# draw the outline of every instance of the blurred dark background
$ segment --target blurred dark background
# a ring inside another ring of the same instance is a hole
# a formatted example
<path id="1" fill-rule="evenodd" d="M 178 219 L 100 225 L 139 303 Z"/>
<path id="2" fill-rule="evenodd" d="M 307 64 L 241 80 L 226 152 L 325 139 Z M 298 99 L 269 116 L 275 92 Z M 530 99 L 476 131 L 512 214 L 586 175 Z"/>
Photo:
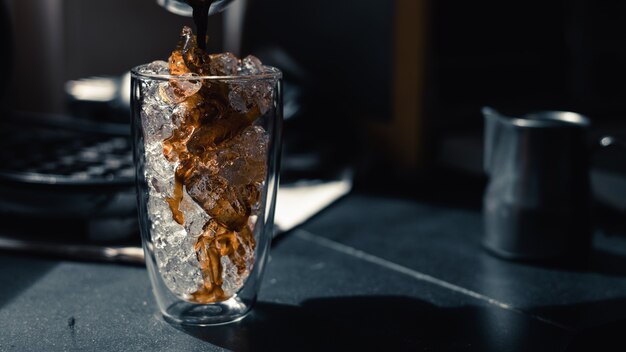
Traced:
<path id="1" fill-rule="evenodd" d="M 253 53 L 269 64 L 280 67 L 285 72 L 286 159 L 284 165 L 286 181 L 307 177 L 331 177 L 347 167 L 354 169 L 358 188 L 386 188 L 380 181 L 391 178 L 412 186 L 444 171 L 451 183 L 485 180 L 481 170 L 483 121 L 479 109 L 487 104 L 509 114 L 551 109 L 575 111 L 590 116 L 594 125 L 592 139 L 607 133 L 619 135 L 626 126 L 623 118 L 626 112 L 626 4 L 622 1 L 502 1 L 330 0 L 240 0 L 225 13 L 210 18 L 210 51 L 230 50 L 241 56 Z M 68 82 L 96 77 L 118 80 L 133 66 L 158 59 L 166 59 L 176 42 L 180 28 L 192 20 L 169 13 L 152 1 L 1 0 L 3 118 L 18 112 L 54 114 L 125 124 L 127 113 L 119 104 L 83 101 L 69 90 Z M 613 182 L 610 189 L 626 188 L 620 183 L 624 172 L 624 152 L 611 150 L 594 159 L 594 166 Z M 625 206 L 618 196 L 611 201 L 619 207 Z"/>

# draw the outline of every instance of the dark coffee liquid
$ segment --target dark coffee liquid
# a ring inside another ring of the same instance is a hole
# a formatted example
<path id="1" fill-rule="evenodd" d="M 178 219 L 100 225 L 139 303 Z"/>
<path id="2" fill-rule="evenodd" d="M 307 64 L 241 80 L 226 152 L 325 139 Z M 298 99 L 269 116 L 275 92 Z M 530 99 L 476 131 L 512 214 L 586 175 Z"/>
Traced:
<path id="1" fill-rule="evenodd" d="M 208 19 L 210 6 L 216 0 L 185 0 L 185 2 L 191 6 L 193 11 L 193 18 L 196 29 L 196 32 L 198 47 L 203 50 L 206 50 L 206 46 L 207 38 L 206 39 L 207 31 Z"/>

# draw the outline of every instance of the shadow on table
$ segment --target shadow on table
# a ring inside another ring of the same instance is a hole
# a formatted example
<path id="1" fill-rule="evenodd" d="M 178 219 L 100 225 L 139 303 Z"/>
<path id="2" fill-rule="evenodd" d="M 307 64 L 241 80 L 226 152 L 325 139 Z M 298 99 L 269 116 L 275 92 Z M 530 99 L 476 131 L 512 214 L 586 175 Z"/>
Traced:
<path id="1" fill-rule="evenodd" d="M 0 308 L 7 304 L 15 297 L 34 283 L 43 276 L 57 264 L 49 261 L 43 261 L 32 257 L 24 256 L 16 256 L 7 254 L 4 252 L 0 252 Z"/>
<path id="2" fill-rule="evenodd" d="M 564 272 L 581 273 L 590 273 L 616 277 L 626 277 L 626 255 L 613 251 L 597 248 L 592 248 L 586 258 L 575 258 L 566 262 L 560 261 L 527 262 L 521 261 L 509 261 L 492 256 L 498 258 L 499 262 L 502 266 L 509 265 L 522 265 L 542 269 L 550 269 Z"/>
<path id="3" fill-rule="evenodd" d="M 578 335 L 583 334 L 587 334 L 587 331 L 591 331 L 601 326 L 610 325 L 621 321 L 625 329 L 622 331 L 626 332 L 626 297 L 618 297 L 616 298 L 568 304 L 538 307 L 531 308 L 529 311 L 534 314 L 557 322 L 568 327 Z M 610 294 L 616 294 L 619 292 L 612 292 L 610 287 L 599 288 L 598 289 Z M 626 339 L 620 344 L 624 347 L 623 351 L 626 351 Z"/>
<path id="4" fill-rule="evenodd" d="M 544 269 L 548 269 L 565 272 L 578 273 L 585 273 L 600 274 L 608 276 L 621 277 L 626 277 L 626 256 L 622 254 L 601 249 L 595 248 L 591 250 L 586 258 L 577 258 L 567 261 L 551 261 L 531 262 L 508 260 L 502 259 L 492 255 L 491 256 L 499 260 L 500 266 L 522 265 L 531 268 Z"/>
<path id="5" fill-rule="evenodd" d="M 594 249 L 592 252 L 586 268 L 586 271 L 613 276 L 626 276 L 626 256 L 619 253 L 615 253 L 600 249 Z"/>
<path id="6" fill-rule="evenodd" d="M 624 341 L 624 333 L 626 330 L 626 319 L 620 320 L 598 326 L 593 328 L 587 329 L 581 332 L 574 337 L 566 349 L 567 352 L 590 351 L 622 351 L 626 350 L 626 344 Z"/>
<path id="7" fill-rule="evenodd" d="M 259 302 L 249 317 L 238 323 L 224 326 L 205 328 L 175 327 L 197 338 L 228 349 L 239 351 L 261 350 L 265 351 L 388 350 L 477 350 L 481 351 L 552 350 L 562 348 L 567 342 L 566 332 L 518 313 L 491 307 L 440 308 L 419 300 L 403 297 L 388 297 L 361 296 L 357 297 L 315 299 L 306 301 L 300 306 L 292 306 Z"/>
<path id="8" fill-rule="evenodd" d="M 558 322 L 569 327 L 572 332 L 572 337 L 565 351 L 626 351 L 626 341 L 623 336 L 626 331 L 626 297 L 589 302 L 533 308 L 531 311 L 535 314 Z"/>

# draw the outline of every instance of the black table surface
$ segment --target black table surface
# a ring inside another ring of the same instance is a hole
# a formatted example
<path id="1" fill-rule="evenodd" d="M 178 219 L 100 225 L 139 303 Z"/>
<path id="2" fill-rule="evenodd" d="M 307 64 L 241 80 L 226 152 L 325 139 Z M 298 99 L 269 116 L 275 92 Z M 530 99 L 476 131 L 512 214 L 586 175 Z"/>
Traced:
<path id="1" fill-rule="evenodd" d="M 598 232 L 594 235 L 594 249 L 588 264 L 578 269 L 532 265 L 502 261 L 486 253 L 480 246 L 482 223 L 479 209 L 380 195 L 353 194 L 340 201 L 301 227 L 278 238 L 274 242 L 258 301 L 252 313 L 241 322 L 218 327 L 195 329 L 170 326 L 158 315 L 146 270 L 142 267 L 49 259 L 0 252 L 0 351 L 166 351 L 387 350 L 556 351 L 614 347 L 623 351 L 626 342 L 619 346 L 626 319 L 626 237 Z"/>

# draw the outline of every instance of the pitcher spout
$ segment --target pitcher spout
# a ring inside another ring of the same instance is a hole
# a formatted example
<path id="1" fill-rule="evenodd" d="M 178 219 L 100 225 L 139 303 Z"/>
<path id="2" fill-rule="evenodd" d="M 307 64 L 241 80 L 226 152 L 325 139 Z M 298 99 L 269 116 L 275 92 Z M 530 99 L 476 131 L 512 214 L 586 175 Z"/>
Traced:
<path id="1" fill-rule="evenodd" d="M 503 116 L 493 108 L 486 106 L 482 108 L 482 112 L 484 119 L 484 152 L 483 167 L 486 174 L 489 175 L 491 171 L 494 157 L 494 150 L 496 146 L 496 142 L 499 137 L 501 130 L 499 121 L 503 119 Z"/>

